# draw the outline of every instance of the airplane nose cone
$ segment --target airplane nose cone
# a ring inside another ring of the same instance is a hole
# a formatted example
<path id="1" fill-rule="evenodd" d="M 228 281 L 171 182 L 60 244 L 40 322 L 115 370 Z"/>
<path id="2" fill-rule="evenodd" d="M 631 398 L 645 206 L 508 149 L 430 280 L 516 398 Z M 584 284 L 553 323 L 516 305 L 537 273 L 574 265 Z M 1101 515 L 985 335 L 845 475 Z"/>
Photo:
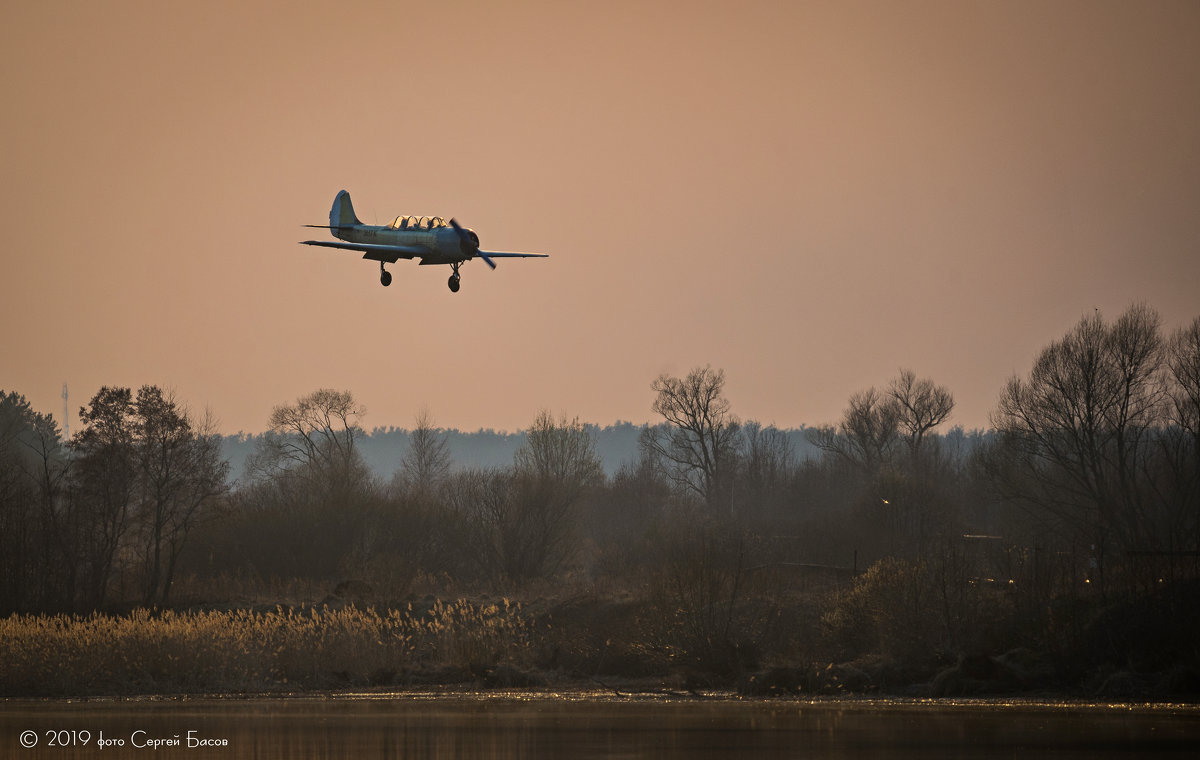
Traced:
<path id="1" fill-rule="evenodd" d="M 463 255 L 467 259 L 471 259 L 478 255 L 490 268 L 495 269 L 495 262 L 488 256 L 480 251 L 479 246 L 479 239 L 474 231 L 463 227 L 457 223 L 455 219 L 451 218 L 449 223 L 458 237 L 460 242 L 460 249 Z"/>
<path id="2" fill-rule="evenodd" d="M 463 227 L 452 217 L 449 223 L 459 239 L 460 248 L 464 256 L 471 258 L 479 248 L 479 241 L 477 235 L 471 230 Z"/>

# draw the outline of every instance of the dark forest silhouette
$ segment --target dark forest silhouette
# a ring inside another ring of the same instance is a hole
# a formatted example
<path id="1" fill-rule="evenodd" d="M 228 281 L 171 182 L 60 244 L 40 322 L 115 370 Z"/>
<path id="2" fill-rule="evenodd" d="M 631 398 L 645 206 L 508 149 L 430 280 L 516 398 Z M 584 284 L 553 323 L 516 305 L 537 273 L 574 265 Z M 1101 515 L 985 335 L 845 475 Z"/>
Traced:
<path id="1" fill-rule="evenodd" d="M 424 411 L 410 430 L 362 430 L 362 408 L 349 391 L 320 390 L 272 409 L 267 434 L 223 438 L 162 388 L 102 388 L 80 412 L 82 430 L 64 441 L 54 418 L 37 412 L 16 392 L 0 396 L 0 611 L 46 613 L 204 605 L 231 608 L 283 603 L 421 610 L 435 599 L 485 599 L 498 593 L 541 600 L 527 614 L 545 627 L 517 665 L 581 677 L 652 676 L 737 684 L 749 693 L 830 689 L 870 690 L 920 682 L 940 695 L 1072 685 L 1193 693 L 1200 683 L 1200 375 L 1200 318 L 1168 334 L 1151 308 L 1136 304 L 1111 323 L 1090 315 L 1042 352 L 1027 375 L 1011 378 L 997 402 L 989 431 L 945 430 L 954 412 L 952 391 L 907 369 L 882 386 L 853 393 L 838 425 L 790 432 L 738 418 L 723 393 L 724 371 L 708 367 L 652 380 L 657 425 L 599 427 L 544 411 L 520 434 L 445 431 Z M 500 646 L 486 657 L 515 664 Z M 479 662 L 462 666 L 478 678 Z"/>

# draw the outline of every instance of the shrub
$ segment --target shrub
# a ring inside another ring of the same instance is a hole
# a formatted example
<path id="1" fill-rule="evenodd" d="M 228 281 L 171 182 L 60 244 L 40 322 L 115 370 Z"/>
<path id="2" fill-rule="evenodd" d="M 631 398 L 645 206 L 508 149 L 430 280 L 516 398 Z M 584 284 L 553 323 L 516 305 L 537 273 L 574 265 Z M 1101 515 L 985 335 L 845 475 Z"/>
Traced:
<path id="1" fill-rule="evenodd" d="M 853 659 L 864 654 L 877 654 L 904 659 L 927 660 L 940 654 L 940 643 L 935 635 L 936 623 L 932 586 L 925 562 L 910 562 L 893 558 L 884 558 L 858 577 L 850 588 L 836 592 L 832 600 L 832 608 L 821 617 L 822 627 L 832 646 L 842 659 Z"/>

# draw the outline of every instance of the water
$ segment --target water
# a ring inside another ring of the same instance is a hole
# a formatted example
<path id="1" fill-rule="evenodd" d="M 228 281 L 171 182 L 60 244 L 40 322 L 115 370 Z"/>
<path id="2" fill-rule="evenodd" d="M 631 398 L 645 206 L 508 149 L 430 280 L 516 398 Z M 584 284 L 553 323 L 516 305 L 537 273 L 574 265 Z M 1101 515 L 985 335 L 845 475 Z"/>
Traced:
<path id="1" fill-rule="evenodd" d="M 618 698 L 594 694 L 506 694 L 411 694 L 289 698 L 7 702 L 0 707 L 0 758 L 110 758 L 184 755 L 190 758 L 539 758 L 860 758 L 990 758 L 1200 756 L 1200 708 L 1179 706 L 1146 707 L 983 702 L 841 701 L 815 702 L 721 699 Z"/>

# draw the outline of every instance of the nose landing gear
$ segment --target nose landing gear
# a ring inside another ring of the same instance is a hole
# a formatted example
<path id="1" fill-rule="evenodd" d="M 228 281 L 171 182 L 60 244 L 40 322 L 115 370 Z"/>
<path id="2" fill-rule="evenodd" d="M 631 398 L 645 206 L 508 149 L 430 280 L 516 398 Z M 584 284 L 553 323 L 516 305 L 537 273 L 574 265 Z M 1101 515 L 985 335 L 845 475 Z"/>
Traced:
<path id="1" fill-rule="evenodd" d="M 452 264 L 453 272 L 448 281 L 448 286 L 451 292 L 457 293 L 460 288 L 459 264 Z"/>

